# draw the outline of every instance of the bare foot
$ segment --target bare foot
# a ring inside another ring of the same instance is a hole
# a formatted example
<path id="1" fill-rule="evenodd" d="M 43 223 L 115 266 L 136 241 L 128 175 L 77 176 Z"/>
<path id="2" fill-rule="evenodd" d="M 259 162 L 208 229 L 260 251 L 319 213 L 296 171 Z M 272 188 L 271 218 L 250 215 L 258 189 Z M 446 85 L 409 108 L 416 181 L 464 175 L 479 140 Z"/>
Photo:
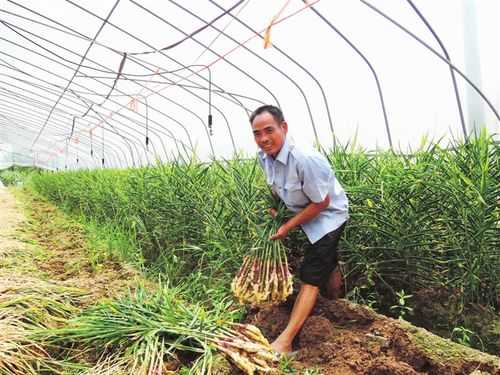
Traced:
<path id="1" fill-rule="evenodd" d="M 279 353 L 288 353 L 292 351 L 292 347 L 290 343 L 285 342 L 279 339 L 281 338 L 279 336 L 275 341 L 271 343 L 271 348 L 272 346 L 273 350 Z"/>

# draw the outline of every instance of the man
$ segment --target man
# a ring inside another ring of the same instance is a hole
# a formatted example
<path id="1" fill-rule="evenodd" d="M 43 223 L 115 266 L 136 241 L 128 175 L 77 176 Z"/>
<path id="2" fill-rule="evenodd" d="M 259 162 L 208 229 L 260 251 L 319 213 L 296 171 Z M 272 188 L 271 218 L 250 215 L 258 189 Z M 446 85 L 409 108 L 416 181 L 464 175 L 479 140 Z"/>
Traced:
<path id="1" fill-rule="evenodd" d="M 320 287 L 332 298 L 340 292 L 342 277 L 337 267 L 337 246 L 348 217 L 348 202 L 345 192 L 335 177 L 327 160 L 316 150 L 302 150 L 291 144 L 287 138 L 288 126 L 280 109 L 270 105 L 264 105 L 254 111 L 250 118 L 255 141 L 259 147 L 259 160 L 265 172 L 267 180 L 273 191 L 295 215 L 282 225 L 270 239 L 275 240 L 284 239 L 292 229 L 301 226 L 310 243 L 305 252 L 304 260 L 300 267 L 299 274 L 302 284 L 291 314 L 287 327 L 271 345 L 276 352 L 287 354 L 292 353 L 292 342 L 315 305 Z"/>

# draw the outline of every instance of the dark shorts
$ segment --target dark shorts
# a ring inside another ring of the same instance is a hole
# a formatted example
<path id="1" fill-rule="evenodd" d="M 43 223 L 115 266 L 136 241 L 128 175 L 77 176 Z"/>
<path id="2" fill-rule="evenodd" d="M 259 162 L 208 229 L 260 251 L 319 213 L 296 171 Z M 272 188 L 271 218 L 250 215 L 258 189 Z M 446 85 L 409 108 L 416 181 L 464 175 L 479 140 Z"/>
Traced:
<path id="1" fill-rule="evenodd" d="M 302 282 L 320 287 L 324 285 L 328 280 L 330 273 L 334 270 L 337 265 L 338 259 L 337 250 L 338 244 L 343 232 L 346 222 L 340 226 L 340 227 L 329 233 L 313 244 L 309 244 L 306 248 L 304 258 L 299 270 L 299 277 Z"/>

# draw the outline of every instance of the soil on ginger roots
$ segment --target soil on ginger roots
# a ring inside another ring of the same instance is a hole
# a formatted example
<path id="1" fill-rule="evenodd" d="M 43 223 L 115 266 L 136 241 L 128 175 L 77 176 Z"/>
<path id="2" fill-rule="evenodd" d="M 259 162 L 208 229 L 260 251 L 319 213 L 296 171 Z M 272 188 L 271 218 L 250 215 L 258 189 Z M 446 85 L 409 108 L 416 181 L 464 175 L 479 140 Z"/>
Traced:
<path id="1" fill-rule="evenodd" d="M 306 321 L 294 343 L 294 350 L 299 350 L 293 365 L 298 373 L 305 373 L 307 369 L 315 368 L 320 373 L 326 375 L 412 375 L 418 374 L 441 375 L 458 375 L 481 374 L 500 375 L 500 358 L 474 350 L 441 338 L 421 328 L 415 327 L 408 323 L 383 316 L 366 307 L 354 304 L 342 299 L 333 302 L 320 297 L 311 315 Z M 284 304 L 252 311 L 248 315 L 245 321 L 259 327 L 270 341 L 274 340 L 285 327 L 288 321 L 294 297 Z"/>

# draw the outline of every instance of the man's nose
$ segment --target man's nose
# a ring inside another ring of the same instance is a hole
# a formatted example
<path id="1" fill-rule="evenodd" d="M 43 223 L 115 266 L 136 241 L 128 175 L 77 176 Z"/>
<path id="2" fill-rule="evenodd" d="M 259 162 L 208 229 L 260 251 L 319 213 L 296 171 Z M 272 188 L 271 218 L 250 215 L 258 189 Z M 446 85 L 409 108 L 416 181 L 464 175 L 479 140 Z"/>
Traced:
<path id="1" fill-rule="evenodd" d="M 266 135 L 262 135 L 260 139 L 261 143 L 267 143 L 269 141 L 269 137 Z"/>

